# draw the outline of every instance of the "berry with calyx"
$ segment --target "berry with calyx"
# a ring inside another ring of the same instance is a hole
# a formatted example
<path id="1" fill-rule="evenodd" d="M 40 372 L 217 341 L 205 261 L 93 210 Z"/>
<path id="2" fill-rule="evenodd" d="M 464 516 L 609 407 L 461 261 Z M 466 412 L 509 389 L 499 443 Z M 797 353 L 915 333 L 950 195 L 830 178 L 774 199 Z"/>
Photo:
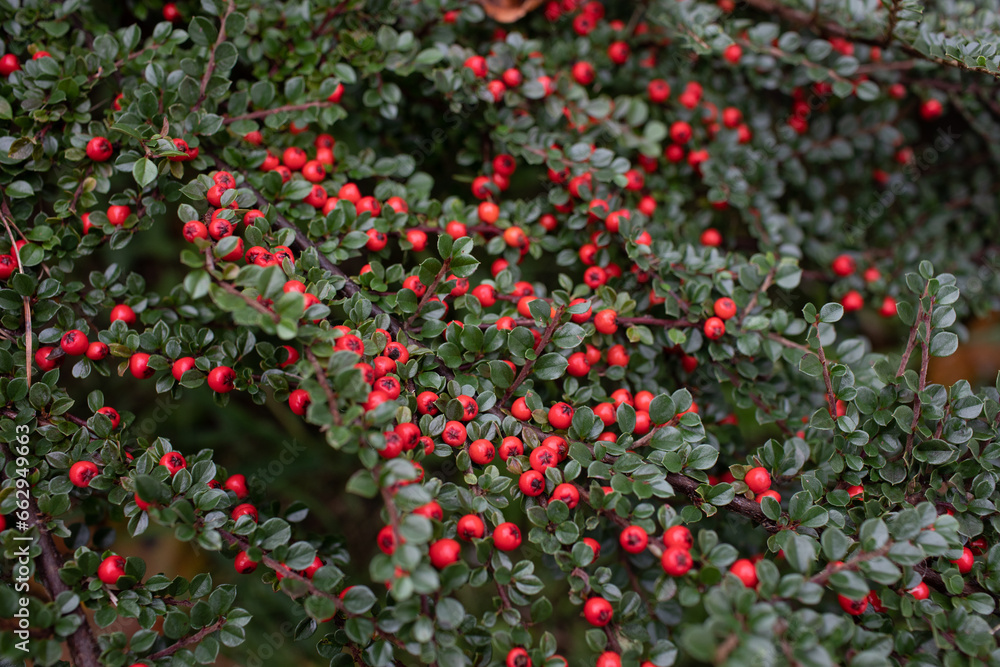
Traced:
<path id="1" fill-rule="evenodd" d="M 111 555 L 104 559 L 98 567 L 98 577 L 105 585 L 115 585 L 120 577 L 126 574 L 125 570 L 126 562 L 124 557 L 117 555 Z"/>
<path id="2" fill-rule="evenodd" d="M 69 472 L 69 479 L 74 486 L 81 488 L 88 488 L 91 480 L 99 474 L 98 466 L 92 461 L 78 461 L 71 466 Z"/>
<path id="3" fill-rule="evenodd" d="M 661 557 L 661 565 L 665 573 L 674 577 L 678 577 L 687 574 L 693 566 L 693 560 L 688 550 L 678 546 L 672 546 L 665 549 Z"/>
<path id="4" fill-rule="evenodd" d="M 173 476 L 182 469 L 186 468 L 186 462 L 183 456 L 179 452 L 171 451 L 162 455 L 159 461 L 159 464 L 165 466 L 172 477 Z"/>
<path id="5" fill-rule="evenodd" d="M 601 597 L 592 597 L 585 602 L 584 609 L 584 617 L 590 624 L 599 627 L 607 626 L 611 621 L 613 617 L 613 609 L 611 603 Z"/>

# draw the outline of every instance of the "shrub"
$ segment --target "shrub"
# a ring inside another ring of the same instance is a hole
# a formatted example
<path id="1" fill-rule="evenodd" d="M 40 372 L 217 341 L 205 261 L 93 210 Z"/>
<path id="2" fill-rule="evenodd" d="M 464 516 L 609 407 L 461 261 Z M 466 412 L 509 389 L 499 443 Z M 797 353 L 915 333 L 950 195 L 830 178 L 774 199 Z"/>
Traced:
<path id="1" fill-rule="evenodd" d="M 201 0 L 175 3 L 0 2 L 5 38 L 0 87 L 2 218 L 0 349 L 3 479 L 3 656 L 40 665 L 209 665 L 248 639 L 245 594 L 270 587 L 295 601 L 295 640 L 311 639 L 329 664 L 543 665 L 696 664 L 996 664 L 1000 555 L 996 493 L 1000 407 L 996 387 L 933 383 L 930 358 L 953 355 L 971 317 L 996 309 L 997 38 L 985 16 L 944 2 L 933 13 L 908 0 L 873 6 L 774 2 L 526 3 Z M 313 474 L 326 481 L 326 509 L 341 507 L 378 545 L 362 544 L 304 521 L 309 506 L 246 479 L 257 455 L 278 456 L 267 413 L 213 434 L 212 448 L 156 436 L 156 395 L 194 407 L 213 395 L 213 413 L 270 405 L 282 425 L 304 420 L 329 446 L 308 453 Z M 147 572 L 144 559 L 117 553 L 147 531 L 222 554 L 243 577 L 239 590 L 220 569 L 189 577 Z M 290 664 L 282 650 L 256 653 L 245 664 Z M 131 636 L 111 625 L 121 618 L 135 624 Z M 219 464 L 227 451 L 246 467 Z"/>

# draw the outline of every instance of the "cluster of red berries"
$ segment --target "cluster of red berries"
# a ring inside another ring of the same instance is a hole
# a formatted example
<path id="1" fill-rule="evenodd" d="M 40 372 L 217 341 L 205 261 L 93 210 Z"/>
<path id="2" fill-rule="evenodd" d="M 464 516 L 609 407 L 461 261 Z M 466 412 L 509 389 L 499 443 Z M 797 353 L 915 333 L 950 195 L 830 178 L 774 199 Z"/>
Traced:
<path id="1" fill-rule="evenodd" d="M 857 263 L 851 255 L 841 254 L 834 259 L 831 265 L 831 269 L 836 276 L 843 278 L 850 276 L 857 271 Z M 846 312 L 859 310 L 864 306 L 864 298 L 857 290 L 853 289 L 843 295 L 840 302 Z M 885 294 L 879 307 L 879 313 L 885 317 L 894 317 L 897 313 L 897 304 L 895 299 L 891 296 Z M 876 267 L 872 266 L 865 269 L 862 276 L 866 284 L 878 283 L 882 278 L 881 272 Z"/>

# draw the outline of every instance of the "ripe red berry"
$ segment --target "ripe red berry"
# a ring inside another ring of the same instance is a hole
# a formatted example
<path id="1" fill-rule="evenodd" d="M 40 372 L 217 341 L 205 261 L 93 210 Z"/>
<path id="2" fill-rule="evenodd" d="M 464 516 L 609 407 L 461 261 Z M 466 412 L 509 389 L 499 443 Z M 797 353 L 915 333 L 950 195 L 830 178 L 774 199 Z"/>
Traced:
<path id="1" fill-rule="evenodd" d="M 613 651 L 605 651 L 598 657 L 595 663 L 595 667 L 621 667 L 621 656 L 617 653 Z"/>
<path id="2" fill-rule="evenodd" d="M 616 332 L 618 328 L 618 314 L 612 309 L 605 309 L 598 312 L 593 320 L 597 331 L 603 334 L 612 334 Z"/>
<path id="3" fill-rule="evenodd" d="M 756 467 L 749 470 L 744 477 L 745 482 L 753 493 L 758 494 L 762 493 L 770 489 L 771 479 L 769 472 L 764 467 Z"/>
<path id="4" fill-rule="evenodd" d="M 456 562 L 460 559 L 461 547 L 457 541 L 449 538 L 444 538 L 431 544 L 429 550 L 430 559 L 433 566 L 438 569 L 443 569 L 449 565 Z"/>
<path id="5" fill-rule="evenodd" d="M 649 537 L 645 529 L 639 526 L 633 525 L 627 527 L 621 532 L 619 540 L 621 547 L 627 552 L 633 554 L 639 553 L 645 550 L 648 544 Z"/>
<path id="6" fill-rule="evenodd" d="M 573 66 L 571 71 L 573 79 L 580 85 L 588 85 L 594 82 L 595 76 L 595 69 L 591 63 L 584 61 L 578 61 Z"/>
<path id="7" fill-rule="evenodd" d="M 142 352 L 137 352 L 130 357 L 129 364 L 130 373 L 137 379 L 148 379 L 155 373 L 155 369 L 148 366 L 148 363 L 150 355 Z"/>
<path id="8" fill-rule="evenodd" d="M 565 503 L 570 509 L 574 509 L 578 505 L 580 497 L 579 489 L 573 483 L 563 483 L 556 486 L 552 493 L 550 500 L 559 500 Z"/>
<path id="9" fill-rule="evenodd" d="M 250 559 L 246 551 L 240 551 L 234 559 L 234 567 L 237 572 L 241 574 L 248 574 L 254 572 L 257 567 L 257 563 Z"/>
<path id="10" fill-rule="evenodd" d="M 705 337 L 711 340 L 717 340 L 726 334 L 726 328 L 725 321 L 718 317 L 710 317 L 705 321 L 704 328 Z"/>
<path id="11" fill-rule="evenodd" d="M 110 352 L 109 346 L 102 342 L 96 341 L 89 344 L 86 353 L 87 358 L 93 361 L 100 361 L 107 357 Z"/>
<path id="12" fill-rule="evenodd" d="M 930 594 L 928 585 L 922 580 L 918 585 L 908 591 L 915 599 L 919 600 L 923 600 L 928 598 Z"/>
<path id="13" fill-rule="evenodd" d="M 742 48 L 737 44 L 731 44 L 724 50 L 723 55 L 724 59 L 731 64 L 737 64 L 740 62 L 742 55 Z"/>
<path id="14" fill-rule="evenodd" d="M 689 529 L 685 526 L 681 525 L 677 525 L 672 527 L 665 532 L 663 538 L 664 547 L 676 547 L 688 551 L 693 548 L 693 537 Z"/>
<path id="15" fill-rule="evenodd" d="M 669 98 L 671 90 L 669 85 L 664 79 L 654 79 L 647 85 L 647 93 L 651 102 L 655 104 L 660 104 L 664 102 Z"/>
<path id="16" fill-rule="evenodd" d="M 923 102 L 920 107 L 920 116 L 926 121 L 931 121 L 941 116 L 943 112 L 943 106 L 939 100 L 931 98 Z"/>
<path id="17" fill-rule="evenodd" d="M 729 572 L 733 574 L 747 587 L 751 588 L 757 586 L 758 580 L 755 564 L 748 559 L 739 559 L 730 566 Z"/>
<path id="18" fill-rule="evenodd" d="M 233 474 L 227 478 L 222 487 L 226 490 L 232 491 L 237 497 L 237 499 L 243 500 L 249 496 L 246 477 L 242 474 Z"/>
<path id="19" fill-rule="evenodd" d="M 735 302 L 730 297 L 723 297 L 716 300 L 713 307 L 715 315 L 723 320 L 727 320 L 735 316 L 737 310 Z"/>
<path id="20" fill-rule="evenodd" d="M 721 235 L 715 228 L 709 228 L 702 233 L 700 239 L 701 244 L 710 247 L 717 247 L 721 245 L 722 239 Z"/>
<path id="21" fill-rule="evenodd" d="M 236 506 L 232 512 L 231 517 L 234 521 L 238 521 L 243 516 L 248 516 L 255 522 L 257 522 L 259 518 L 257 508 L 253 505 L 249 503 L 244 503 Z"/>
<path id="22" fill-rule="evenodd" d="M 86 148 L 86 153 L 89 158 L 96 162 L 103 162 L 108 160 L 113 154 L 113 148 L 111 143 L 106 137 L 94 137 L 88 141 Z"/>
<path id="23" fill-rule="evenodd" d="M 306 390 L 300 389 L 294 389 L 289 395 L 288 401 L 291 411 L 295 414 L 300 416 L 304 415 L 308 407 L 311 402 L 311 398 Z"/>
<path id="24" fill-rule="evenodd" d="M 186 468 L 186 462 L 183 456 L 179 452 L 171 451 L 160 457 L 159 464 L 167 468 L 167 469 L 172 477 L 174 475 L 182 469 Z"/>
<path id="25" fill-rule="evenodd" d="M 0 74 L 5 78 L 14 72 L 20 70 L 21 66 L 19 60 L 16 55 L 8 53 L 1 57 L 0 58 Z"/>
<path id="26" fill-rule="evenodd" d="M 574 412 L 573 408 L 565 402 L 560 402 L 553 405 L 548 412 L 548 422 L 555 428 L 561 430 L 568 428 L 572 420 Z"/>
<path id="27" fill-rule="evenodd" d="M 110 224 L 114 226 L 122 226 L 132 212 L 129 207 L 125 205 L 113 205 L 108 207 L 106 212 L 106 216 Z"/>
<path id="28" fill-rule="evenodd" d="M 532 662 L 526 650 L 521 647 L 513 647 L 508 653 L 506 657 L 505 664 L 506 667 L 532 667 Z"/>
<path id="29" fill-rule="evenodd" d="M 688 550 L 677 546 L 672 546 L 665 549 L 661 557 L 661 565 L 663 569 L 668 575 L 676 577 L 682 576 L 688 572 L 693 567 L 693 560 Z"/>
<path id="30" fill-rule="evenodd" d="M 584 615 L 586 620 L 592 625 L 599 627 L 606 626 L 613 619 L 613 609 L 611 603 L 601 597 L 592 597 L 585 602 L 584 609 Z"/>
<path id="31" fill-rule="evenodd" d="M 495 456 L 496 452 L 494 445 L 490 441 L 483 439 L 477 439 L 470 444 L 469 449 L 469 454 L 472 462 L 478 465 L 486 465 L 492 462 Z"/>
<path id="32" fill-rule="evenodd" d="M 457 524 L 457 534 L 459 538 L 469 541 L 482 538 L 485 534 L 485 525 L 481 518 L 474 514 L 469 514 L 460 518 Z"/>
<path id="33" fill-rule="evenodd" d="M 520 529 L 514 524 L 510 522 L 505 522 L 497 526 L 494 530 L 493 535 L 495 547 L 501 551 L 512 551 L 520 546 L 522 539 Z"/>
<path id="34" fill-rule="evenodd" d="M 126 559 L 121 556 L 115 554 L 104 559 L 101 563 L 98 569 L 98 577 L 105 585 L 112 585 L 116 584 L 119 578 L 125 574 Z"/>
<path id="35" fill-rule="evenodd" d="M 850 312 L 859 310 L 864 306 L 864 301 L 862 296 L 857 290 L 849 290 L 841 299 L 841 304 L 846 312 Z"/>
<path id="36" fill-rule="evenodd" d="M 831 266 L 834 273 L 838 276 L 844 277 L 853 274 L 856 269 L 856 262 L 851 256 L 843 254 L 836 257 L 833 261 Z"/>
<path id="37" fill-rule="evenodd" d="M 112 407 L 106 406 L 98 409 L 96 412 L 106 416 L 112 421 L 112 429 L 117 429 L 120 423 L 120 414 Z"/>
<path id="38" fill-rule="evenodd" d="M 118 304 L 112 310 L 110 316 L 110 322 L 114 322 L 118 320 L 122 320 L 128 325 L 133 324 L 136 320 L 136 315 L 132 308 L 124 304 Z"/>
<path id="39" fill-rule="evenodd" d="M 961 574 L 966 574 L 971 571 L 974 563 L 974 555 L 968 547 L 963 547 L 963 551 L 962 556 L 958 559 L 950 561 L 952 564 L 956 565 Z"/>
<path id="40" fill-rule="evenodd" d="M 452 421 L 446 422 L 444 430 L 441 435 L 443 442 L 453 447 L 458 447 L 465 443 L 467 436 L 466 428 L 462 421 Z"/>
<path id="41" fill-rule="evenodd" d="M 65 332 L 60 341 L 60 346 L 66 354 L 75 356 L 84 354 L 87 350 L 89 346 L 89 342 L 85 334 L 81 331 L 75 329 Z"/>
<path id="42" fill-rule="evenodd" d="M 867 608 L 869 604 L 869 599 L 867 594 L 859 600 L 855 600 L 842 595 L 838 594 L 838 602 L 841 608 L 847 613 L 854 616 L 861 615 Z"/>
<path id="43" fill-rule="evenodd" d="M 210 371 L 208 375 L 207 382 L 209 388 L 218 393 L 227 393 L 233 390 L 236 377 L 236 373 L 231 367 L 225 366 L 218 366 Z"/>
<path id="44" fill-rule="evenodd" d="M 93 461 L 78 461 L 71 465 L 69 472 L 69 479 L 73 485 L 82 488 L 87 488 L 93 478 L 99 474 L 98 466 Z"/>

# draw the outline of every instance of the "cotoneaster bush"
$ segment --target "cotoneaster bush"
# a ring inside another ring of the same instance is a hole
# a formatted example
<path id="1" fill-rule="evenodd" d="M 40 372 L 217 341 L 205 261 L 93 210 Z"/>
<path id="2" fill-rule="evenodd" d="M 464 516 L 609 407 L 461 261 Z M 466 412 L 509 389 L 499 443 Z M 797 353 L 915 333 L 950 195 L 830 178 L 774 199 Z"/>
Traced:
<path id="1" fill-rule="evenodd" d="M 962 381 L 948 388 L 929 381 L 930 358 L 954 354 L 970 317 L 997 309 L 998 7 L 911 2 L 800 4 L 794 0 L 509 3 L 220 0 L 174 3 L 2 0 L 0 219 L 0 393 L 3 397 L 2 656 L 41 665 L 176 665 L 251 662 L 243 595 L 269 588 L 296 601 L 294 638 L 315 643 L 317 664 L 541 666 L 997 664 L 999 392 Z M 375 545 L 309 530 L 298 498 L 258 490 L 246 479 L 255 461 L 277 456 L 281 445 L 243 442 L 275 416 L 304 423 L 330 446 L 309 453 L 335 507 L 352 494 Z M 116 409 L 114 374 L 151 409 L 158 394 L 189 405 L 214 395 L 214 412 L 267 403 L 252 423 L 202 449 L 140 429 L 145 410 Z M 215 552 L 242 576 L 240 586 L 155 571 L 119 550 L 147 530 Z M 281 650 L 251 653 L 257 665 L 302 662 Z M 217 464 L 222 451 L 237 451 L 246 468 Z M 151 260 L 117 263 L 140 243 Z"/>

